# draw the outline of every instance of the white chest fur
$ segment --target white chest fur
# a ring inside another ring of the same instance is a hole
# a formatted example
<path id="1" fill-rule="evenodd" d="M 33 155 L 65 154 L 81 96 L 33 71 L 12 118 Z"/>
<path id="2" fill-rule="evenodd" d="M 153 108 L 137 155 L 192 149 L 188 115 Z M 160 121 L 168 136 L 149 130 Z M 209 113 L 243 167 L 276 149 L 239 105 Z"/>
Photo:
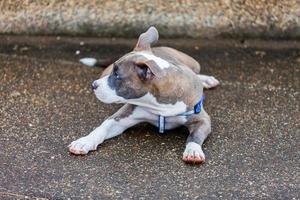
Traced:
<path id="1" fill-rule="evenodd" d="M 147 94 L 140 98 L 136 99 L 132 99 L 128 100 L 128 103 L 140 106 L 142 107 L 150 113 L 152 113 L 156 115 L 161 115 L 167 117 L 171 116 L 175 116 L 184 112 L 186 112 L 187 106 L 184 102 L 180 101 L 179 101 L 174 104 L 169 104 L 159 103 L 156 99 L 151 93 L 147 93 Z"/>
<path id="2" fill-rule="evenodd" d="M 148 111 L 149 110 L 139 106 L 134 110 L 133 114 L 137 120 L 145 121 L 155 126 L 158 126 L 159 115 L 157 115 L 153 113 Z M 165 118 L 165 129 L 172 129 L 180 126 L 185 124 L 187 120 L 186 116 L 170 116 Z"/>

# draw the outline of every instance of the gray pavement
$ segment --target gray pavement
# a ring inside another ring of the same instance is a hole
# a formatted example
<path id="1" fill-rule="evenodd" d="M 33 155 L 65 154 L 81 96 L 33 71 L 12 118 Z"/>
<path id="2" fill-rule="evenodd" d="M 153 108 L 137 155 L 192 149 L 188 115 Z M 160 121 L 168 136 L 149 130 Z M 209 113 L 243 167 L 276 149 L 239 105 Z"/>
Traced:
<path id="1" fill-rule="evenodd" d="M 217 89 L 205 91 L 206 97 L 205 106 L 212 119 L 212 132 L 204 146 L 208 162 L 199 166 L 184 165 L 181 158 L 187 133 L 183 127 L 166 133 L 165 137 L 158 135 L 156 128 L 146 124 L 142 124 L 128 130 L 122 135 L 107 141 L 95 151 L 85 156 L 75 156 L 68 153 L 67 146 L 71 141 L 89 133 L 107 117 L 118 109 L 119 105 L 106 105 L 97 101 L 90 88 L 91 82 L 98 77 L 103 69 L 84 67 L 77 62 L 81 56 L 95 56 L 102 59 L 113 58 L 131 50 L 135 40 L 83 38 L 2 36 L 0 40 L 0 185 L 0 199 L 32 199 L 36 198 L 57 199 L 247 199 L 300 199 L 300 181 L 299 149 L 300 127 L 299 99 L 300 79 L 300 41 L 264 41 L 250 40 L 243 41 L 162 40 L 159 44 L 172 46 L 190 54 L 201 63 L 203 73 L 216 76 L 222 83 Z"/>

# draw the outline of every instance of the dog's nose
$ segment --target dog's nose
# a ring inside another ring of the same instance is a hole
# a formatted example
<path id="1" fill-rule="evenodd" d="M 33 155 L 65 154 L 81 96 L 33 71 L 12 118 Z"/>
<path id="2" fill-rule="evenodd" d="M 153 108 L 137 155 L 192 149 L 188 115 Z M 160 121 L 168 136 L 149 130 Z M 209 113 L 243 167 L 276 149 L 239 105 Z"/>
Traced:
<path id="1" fill-rule="evenodd" d="M 92 89 L 95 90 L 97 89 L 98 85 L 96 81 L 95 80 L 92 84 Z"/>

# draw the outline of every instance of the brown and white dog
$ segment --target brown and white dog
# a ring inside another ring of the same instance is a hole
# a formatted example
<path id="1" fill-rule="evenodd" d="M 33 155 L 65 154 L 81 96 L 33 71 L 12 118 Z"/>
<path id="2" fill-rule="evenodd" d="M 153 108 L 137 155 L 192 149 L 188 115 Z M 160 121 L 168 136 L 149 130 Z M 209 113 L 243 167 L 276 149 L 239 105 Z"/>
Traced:
<path id="1" fill-rule="evenodd" d="M 213 76 L 199 75 L 200 69 L 199 63 L 188 55 L 168 47 L 159 47 L 151 48 L 151 44 L 155 43 L 158 39 L 158 33 L 155 27 L 150 27 L 145 33 L 141 34 L 137 43 L 133 51 L 125 55 L 105 69 L 101 77 L 92 84 L 95 95 L 101 101 L 105 103 L 124 103 L 125 105 L 113 115 L 104 121 L 102 124 L 89 134 L 72 142 L 68 147 L 70 152 L 74 154 L 87 154 L 89 151 L 96 150 L 97 146 L 107 139 L 117 136 L 130 127 L 142 122 L 148 122 L 156 126 L 164 126 L 162 130 L 167 129 L 172 129 L 182 125 L 187 127 L 190 133 L 187 139 L 186 146 L 183 156 L 183 160 L 188 163 L 201 163 L 205 161 L 205 157 L 201 146 L 208 135 L 211 131 L 211 124 L 210 117 L 203 108 L 202 104 L 197 104 L 202 97 L 203 93 L 203 88 L 211 88 L 220 84 Z M 201 113 L 194 113 L 195 105 L 200 105 Z"/>

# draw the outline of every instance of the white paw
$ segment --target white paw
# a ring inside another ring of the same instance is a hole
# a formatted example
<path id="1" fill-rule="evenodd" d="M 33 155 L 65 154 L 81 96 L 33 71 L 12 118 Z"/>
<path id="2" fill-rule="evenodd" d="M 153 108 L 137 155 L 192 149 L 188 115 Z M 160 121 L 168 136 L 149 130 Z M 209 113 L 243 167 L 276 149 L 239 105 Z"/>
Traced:
<path id="1" fill-rule="evenodd" d="M 74 154 L 80 155 L 84 155 L 88 153 L 89 151 L 96 150 L 98 145 L 91 137 L 86 136 L 78 139 L 72 142 L 68 147 L 70 152 Z"/>
<path id="2" fill-rule="evenodd" d="M 198 75 L 198 76 L 201 80 L 204 87 L 205 88 L 207 89 L 215 87 L 221 83 L 216 79 L 216 78 L 212 76 L 202 75 Z"/>
<path id="3" fill-rule="evenodd" d="M 200 145 L 194 142 L 189 142 L 186 146 L 185 150 L 183 154 L 183 159 L 186 163 L 199 164 L 205 162 L 205 156 Z"/>

